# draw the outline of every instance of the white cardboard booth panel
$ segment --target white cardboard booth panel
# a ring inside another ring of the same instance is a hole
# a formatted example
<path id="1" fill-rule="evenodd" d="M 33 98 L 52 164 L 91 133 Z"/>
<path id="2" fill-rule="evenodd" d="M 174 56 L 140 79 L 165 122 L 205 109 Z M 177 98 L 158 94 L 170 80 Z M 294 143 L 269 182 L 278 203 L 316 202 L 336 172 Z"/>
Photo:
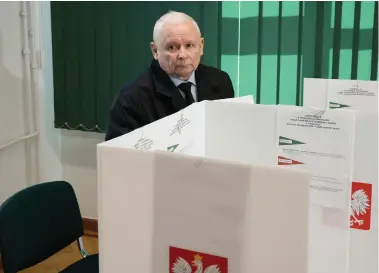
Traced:
<path id="1" fill-rule="evenodd" d="M 311 107 L 329 108 L 341 112 L 350 112 L 354 110 L 356 117 L 353 164 L 352 168 L 353 172 L 351 181 L 350 196 L 351 201 L 349 214 L 350 222 L 350 228 L 348 233 L 349 243 L 349 260 L 347 266 L 346 272 L 351 273 L 378 273 L 378 267 L 378 149 L 378 81 L 338 80 L 315 79 L 304 79 L 304 106 Z M 328 213 L 327 216 L 329 222 L 333 219 L 341 217 L 339 213 Z"/>
<path id="2" fill-rule="evenodd" d="M 269 105 L 258 105 L 243 103 L 231 103 L 215 101 L 204 101 L 192 105 L 181 111 L 102 145 L 119 149 L 153 151 L 166 151 L 226 161 L 257 166 L 278 166 L 283 169 L 304 170 L 311 172 L 311 178 L 309 190 L 310 198 L 306 206 L 309 212 L 309 273 L 347 273 L 349 261 L 350 229 L 349 225 L 350 203 L 350 186 L 353 175 L 353 167 L 355 124 L 355 112 L 327 110 L 317 108 Z M 248 236 L 264 237 L 265 231 L 261 233 L 253 233 Z M 299 192 L 291 197 L 301 200 L 303 193 Z M 288 237 L 287 233 L 278 231 L 279 237 Z M 288 210 L 287 215 L 294 214 L 293 210 Z M 278 202 L 273 197 L 271 202 Z M 283 183 L 284 178 L 277 183 Z M 276 191 L 276 185 L 271 192 Z M 283 268 L 280 272 L 287 272 Z"/>
<path id="3" fill-rule="evenodd" d="M 349 273 L 362 273 L 360 272 L 374 273 L 378 273 L 378 162 L 378 114 L 373 112 L 357 111 L 356 115 L 357 117 L 355 141 L 353 175 L 351 193 L 351 206 L 350 219 L 351 223 L 350 236 L 350 254 Z"/>
<path id="4" fill-rule="evenodd" d="M 205 272 L 240 273 L 262 272 L 269 273 L 307 273 L 308 225 L 309 212 L 308 208 L 309 176 L 307 172 L 283 169 L 278 167 L 255 166 L 197 156 L 155 151 L 141 151 L 124 147 L 117 147 L 106 142 L 98 145 L 99 234 L 100 264 L 100 273 L 117 272 L 123 269 L 133 272 L 149 273 L 162 272 L 176 272 L 171 269 L 179 267 L 191 271 L 175 271 L 179 272 L 193 272 L 197 269 L 202 270 L 216 268 L 220 270 Z"/>

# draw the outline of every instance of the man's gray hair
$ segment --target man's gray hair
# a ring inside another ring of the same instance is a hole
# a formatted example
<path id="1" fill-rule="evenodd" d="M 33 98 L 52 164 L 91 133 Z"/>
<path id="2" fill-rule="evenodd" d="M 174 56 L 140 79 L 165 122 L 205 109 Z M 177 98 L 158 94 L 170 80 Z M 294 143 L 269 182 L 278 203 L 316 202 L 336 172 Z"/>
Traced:
<path id="1" fill-rule="evenodd" d="M 160 17 L 157 21 L 154 27 L 153 34 L 153 40 L 156 44 L 159 39 L 161 35 L 161 29 L 162 31 L 164 25 L 167 24 L 181 24 L 186 22 L 189 21 L 193 22 L 193 23 L 201 36 L 200 27 L 199 29 L 198 25 L 194 19 L 190 16 L 184 13 L 180 12 L 173 11 L 169 11 L 169 12 Z"/>

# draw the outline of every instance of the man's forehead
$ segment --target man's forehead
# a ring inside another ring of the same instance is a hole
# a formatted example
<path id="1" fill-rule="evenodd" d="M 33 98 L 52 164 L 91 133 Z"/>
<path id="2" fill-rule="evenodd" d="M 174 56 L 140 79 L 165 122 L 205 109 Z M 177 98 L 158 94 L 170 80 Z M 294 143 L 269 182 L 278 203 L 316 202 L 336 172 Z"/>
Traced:
<path id="1" fill-rule="evenodd" d="M 201 38 L 197 30 L 195 28 L 194 30 L 190 29 L 182 28 L 178 27 L 174 28 L 168 28 L 163 31 L 163 40 L 165 43 L 173 41 L 183 41 L 181 40 L 188 41 L 195 41 Z"/>
<path id="2" fill-rule="evenodd" d="M 198 31 L 194 24 L 190 21 L 187 22 L 179 24 L 165 24 L 163 27 L 163 32 L 164 36 L 183 35 L 194 36 L 199 35 Z"/>
<path id="3" fill-rule="evenodd" d="M 199 40 L 199 38 L 195 36 L 197 35 L 178 34 L 174 34 L 172 35 L 168 34 L 168 36 L 167 34 L 163 40 L 164 43 L 179 42 L 195 42 Z"/>

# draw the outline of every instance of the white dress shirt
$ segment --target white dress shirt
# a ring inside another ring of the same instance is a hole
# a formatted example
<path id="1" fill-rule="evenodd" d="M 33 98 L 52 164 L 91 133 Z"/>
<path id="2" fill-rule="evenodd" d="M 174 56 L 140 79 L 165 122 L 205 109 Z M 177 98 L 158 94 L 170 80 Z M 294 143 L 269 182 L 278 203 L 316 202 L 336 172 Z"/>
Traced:
<path id="1" fill-rule="evenodd" d="M 191 88 L 191 92 L 195 102 L 197 102 L 197 89 L 195 77 L 195 73 L 193 72 L 191 76 L 188 80 L 189 81 L 183 81 L 177 78 L 171 77 L 170 78 L 177 88 L 181 83 L 187 82 L 191 82 L 192 83 Z M 178 88 L 183 97 L 185 97 L 184 92 Z"/>

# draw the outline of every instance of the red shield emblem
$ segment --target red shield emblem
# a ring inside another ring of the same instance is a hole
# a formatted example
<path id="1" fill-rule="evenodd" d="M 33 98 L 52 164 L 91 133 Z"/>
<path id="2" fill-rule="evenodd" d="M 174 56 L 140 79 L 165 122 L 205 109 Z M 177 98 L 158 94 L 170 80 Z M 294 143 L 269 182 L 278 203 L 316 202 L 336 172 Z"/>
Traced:
<path id="1" fill-rule="evenodd" d="M 372 185 L 367 183 L 357 182 L 352 182 L 351 200 L 350 211 L 350 227 L 355 229 L 368 230 L 370 229 L 371 217 L 372 192 Z"/>
<path id="2" fill-rule="evenodd" d="M 228 273 L 228 262 L 227 258 L 199 252 L 195 251 L 178 248 L 174 247 L 170 247 L 169 252 L 169 272 L 172 273 Z"/>

